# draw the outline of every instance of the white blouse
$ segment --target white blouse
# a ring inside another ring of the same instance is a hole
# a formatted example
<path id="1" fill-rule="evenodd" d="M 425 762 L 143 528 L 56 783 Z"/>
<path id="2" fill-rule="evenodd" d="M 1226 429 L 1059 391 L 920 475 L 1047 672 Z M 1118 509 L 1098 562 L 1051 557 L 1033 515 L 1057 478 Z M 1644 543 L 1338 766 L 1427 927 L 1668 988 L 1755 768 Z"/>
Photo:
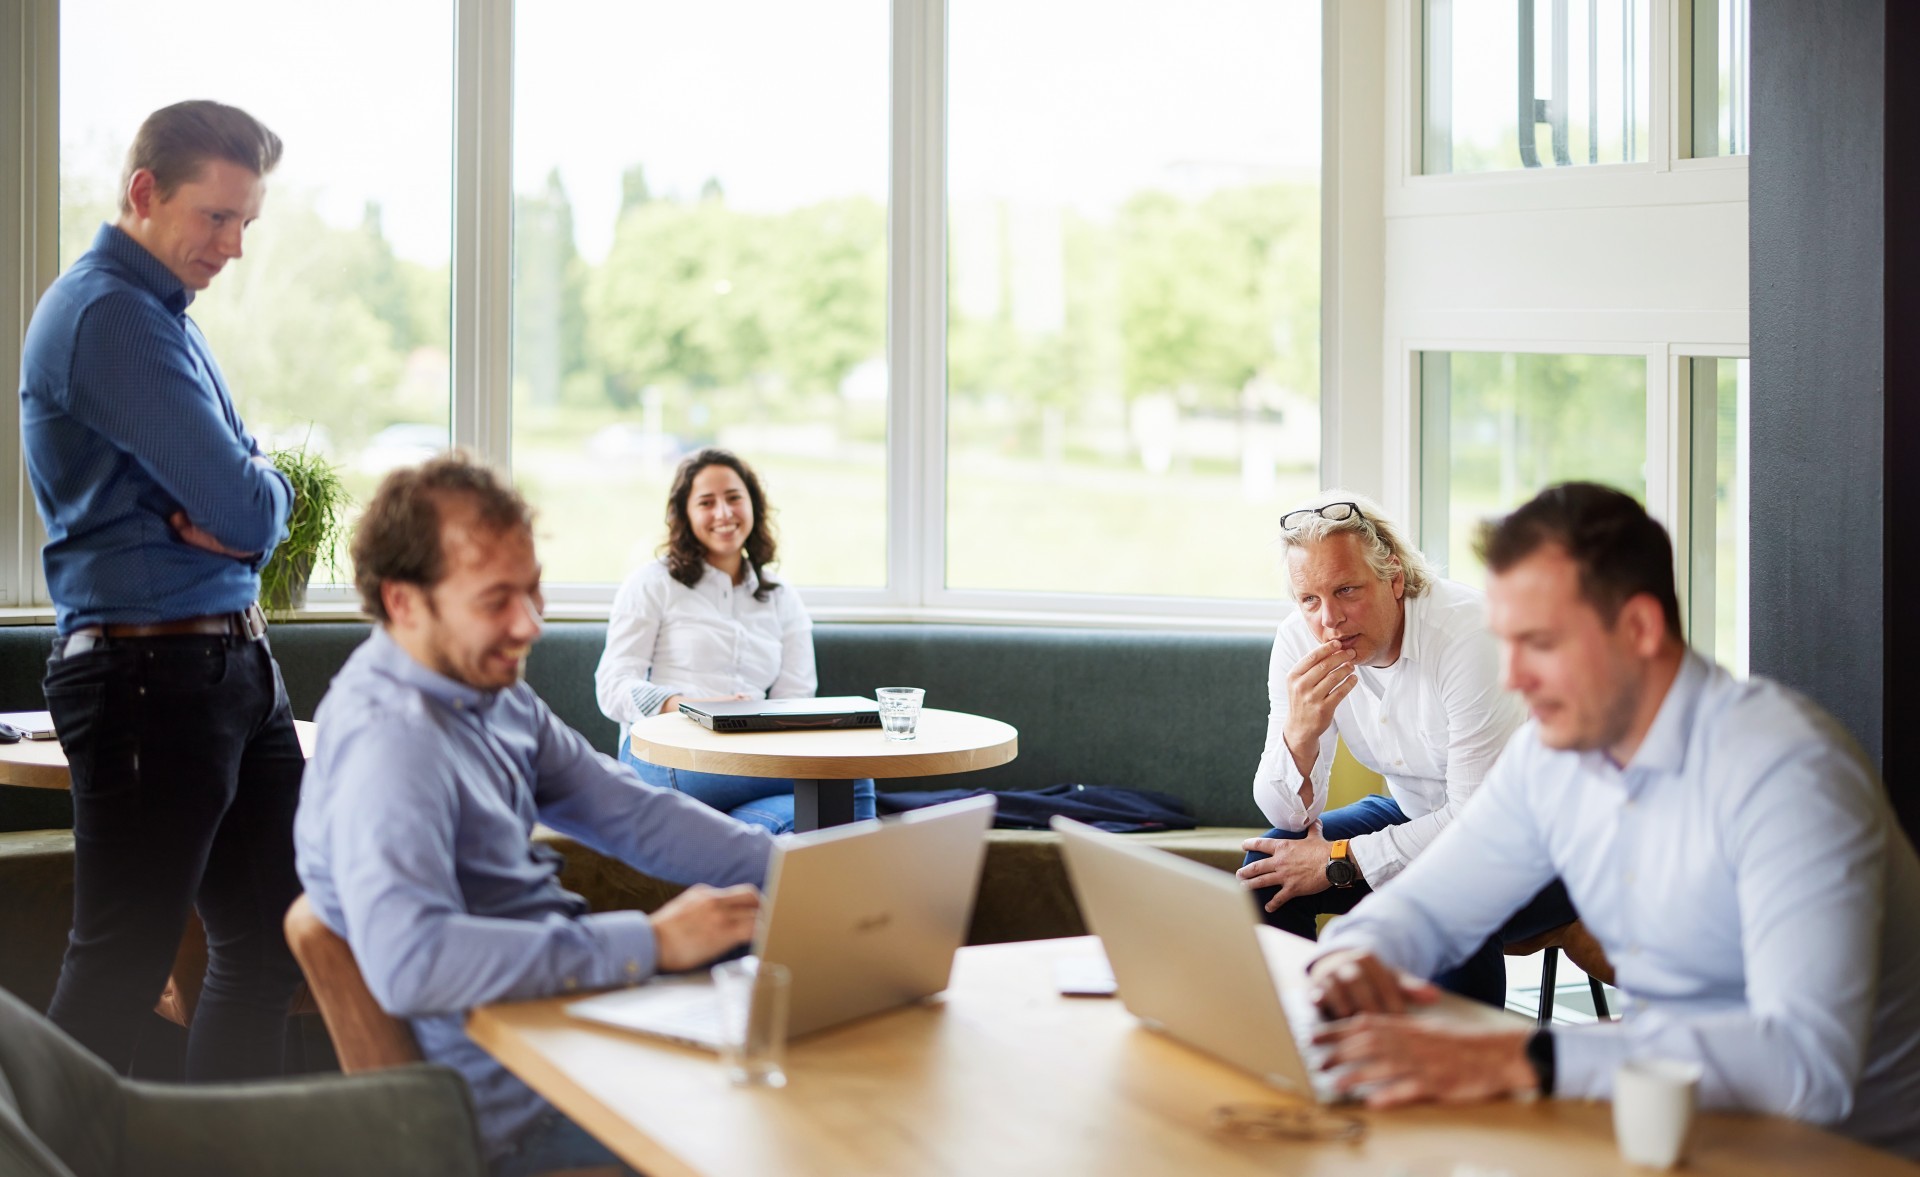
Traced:
<path id="1" fill-rule="evenodd" d="M 673 579 L 663 558 L 638 569 L 621 586 L 612 605 L 606 648 L 595 674 L 596 698 L 603 713 L 620 723 L 623 744 L 632 723 L 657 713 L 671 695 L 705 698 L 742 694 L 750 698 L 811 697 L 818 689 L 809 617 L 796 589 L 783 583 L 763 602 L 753 598 L 759 582 L 749 566 L 738 586 L 721 570 L 704 564 L 702 578 L 691 588 Z"/>

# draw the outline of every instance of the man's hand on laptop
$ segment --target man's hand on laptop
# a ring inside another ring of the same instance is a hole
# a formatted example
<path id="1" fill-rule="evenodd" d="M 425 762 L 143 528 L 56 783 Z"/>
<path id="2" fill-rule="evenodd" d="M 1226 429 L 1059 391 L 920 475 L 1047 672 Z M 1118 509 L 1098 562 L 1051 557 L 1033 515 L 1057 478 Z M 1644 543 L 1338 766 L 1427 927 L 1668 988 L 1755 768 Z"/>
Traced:
<path id="1" fill-rule="evenodd" d="M 1431 982 L 1409 979 L 1370 953 L 1354 949 L 1333 951 L 1313 961 L 1308 969 L 1316 1003 L 1328 1017 L 1338 1019 L 1364 1013 L 1404 1013 L 1410 1005 L 1426 1005 L 1438 1001 L 1439 991 Z"/>
<path id="2" fill-rule="evenodd" d="M 751 939 L 760 902 L 760 892 L 748 883 L 720 889 L 696 883 L 657 911 L 650 919 L 656 940 L 657 968 L 663 972 L 680 971 L 703 964 Z"/>
<path id="3" fill-rule="evenodd" d="M 1335 1082 L 1340 1090 L 1361 1095 L 1371 1107 L 1385 1107 L 1425 1101 L 1468 1102 L 1535 1093 L 1539 1078 L 1524 1052 L 1530 1029 L 1492 1031 L 1454 1027 L 1392 1015 L 1366 1014 L 1324 1028 L 1315 1035 L 1315 1043 L 1328 1049 L 1321 1067 L 1339 1072 Z"/>

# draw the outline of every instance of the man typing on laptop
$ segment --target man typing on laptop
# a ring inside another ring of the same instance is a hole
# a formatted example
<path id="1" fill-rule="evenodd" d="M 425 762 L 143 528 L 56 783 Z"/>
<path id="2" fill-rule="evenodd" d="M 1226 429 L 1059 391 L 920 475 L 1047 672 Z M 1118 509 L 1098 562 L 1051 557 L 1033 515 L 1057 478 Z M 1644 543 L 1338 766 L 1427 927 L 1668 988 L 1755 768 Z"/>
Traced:
<path id="1" fill-rule="evenodd" d="M 424 1055 L 462 1071 L 472 1089 L 495 1174 L 517 1174 L 614 1163 L 614 1156 L 468 1040 L 462 1025 L 466 1009 L 485 1003 L 642 982 L 657 973 L 699 966 L 750 939 L 774 838 L 690 798 L 644 785 L 558 720 L 522 680 L 525 657 L 541 631 L 542 596 L 528 505 L 488 467 L 454 453 L 387 477 L 362 517 L 353 542 L 356 586 L 379 627 L 337 675 L 317 714 L 319 745 L 306 773 L 295 832 L 299 874 L 320 919 L 349 941 L 375 999 L 391 1014 L 409 1019 Z M 557 858 L 528 841 L 536 819 L 655 876 L 698 884 L 655 913 L 587 913 L 584 901 L 559 886 Z"/>
<path id="2" fill-rule="evenodd" d="M 1739 681 L 1684 644 L 1668 535 L 1629 495 L 1591 483 L 1551 487 L 1483 534 L 1491 627 L 1502 643 L 1505 679 L 1525 696 L 1534 720 L 1509 743 L 1476 801 L 1405 875 L 1335 925 L 1311 971 L 1329 1013 L 1354 1016 L 1322 1033 L 1348 1086 L 1366 1085 L 1374 1104 L 1491 1098 L 1514 1092 L 1610 1099 L 1617 1067 L 1631 1059 L 1664 1058 L 1699 1066 L 1703 1106 L 1793 1116 L 1920 1160 L 1920 866 L 1862 752 L 1819 707 L 1764 678 Z M 1512 906 L 1558 874 L 1631 995 L 1622 1022 L 1463 1034 L 1394 1015 L 1432 991 L 1402 982 L 1398 969 L 1420 976 L 1485 936 Z"/>

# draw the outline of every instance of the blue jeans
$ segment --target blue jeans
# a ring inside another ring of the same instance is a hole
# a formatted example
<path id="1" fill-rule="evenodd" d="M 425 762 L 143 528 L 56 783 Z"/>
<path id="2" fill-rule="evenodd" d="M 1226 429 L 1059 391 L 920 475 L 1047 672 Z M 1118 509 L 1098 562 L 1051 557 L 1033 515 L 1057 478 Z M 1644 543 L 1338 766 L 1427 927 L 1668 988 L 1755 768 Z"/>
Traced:
<path id="1" fill-rule="evenodd" d="M 638 1175 L 603 1144 L 558 1110 L 554 1109 L 544 1113 L 516 1138 L 506 1152 L 494 1158 L 489 1166 L 491 1177 L 531 1177 L 535 1175 L 581 1169 L 619 1166 L 622 1173 Z"/>
<path id="2" fill-rule="evenodd" d="M 622 741 L 620 760 L 634 769 L 646 784 L 682 792 L 744 822 L 761 826 L 776 834 L 794 830 L 794 780 L 708 773 L 661 767 L 636 758 L 627 742 Z M 875 788 L 872 779 L 855 780 L 854 819 L 867 820 L 876 817 Z"/>
<path id="3" fill-rule="evenodd" d="M 1512 919 L 1463 961 L 1441 972 L 1432 979 L 1446 990 L 1499 1007 L 1505 1005 L 1506 979 L 1503 944 L 1523 940 L 1572 921 L 1578 917 L 1558 879 L 1529 901 Z M 1329 888 L 1315 894 L 1291 899 L 1272 912 L 1265 911 L 1265 904 L 1275 896 L 1277 888 L 1261 888 L 1254 892 L 1267 924 L 1312 939 L 1317 939 L 1317 915 L 1346 913 L 1372 891 L 1366 883 L 1360 881 L 1349 888 Z M 1357 837 L 1409 821 L 1393 798 L 1370 794 L 1354 804 L 1324 813 L 1321 819 L 1323 836 L 1330 842 Z M 1267 838 L 1299 839 L 1304 831 L 1269 830 Z M 1264 857 L 1256 852 L 1246 855 L 1248 865 Z"/>

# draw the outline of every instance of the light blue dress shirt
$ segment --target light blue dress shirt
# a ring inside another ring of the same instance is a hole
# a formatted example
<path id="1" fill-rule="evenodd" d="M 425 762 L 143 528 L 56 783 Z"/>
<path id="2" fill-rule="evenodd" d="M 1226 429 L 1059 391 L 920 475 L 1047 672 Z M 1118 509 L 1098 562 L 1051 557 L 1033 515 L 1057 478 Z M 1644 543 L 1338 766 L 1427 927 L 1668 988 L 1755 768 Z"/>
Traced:
<path id="1" fill-rule="evenodd" d="M 679 794 L 646 786 L 557 719 L 525 683 L 495 693 L 476 690 L 425 669 L 379 629 L 347 660 L 317 711 L 318 746 L 307 768 L 295 830 L 299 874 L 319 918 L 350 943 L 372 994 L 388 1012 L 410 1020 L 425 1057 L 460 1069 L 471 1085 L 489 1149 L 497 1153 L 549 1106 L 464 1034 L 464 1013 L 475 1005 L 638 983 L 656 972 L 656 947 L 648 916 L 630 911 L 593 914 L 558 882 L 559 855 L 528 840 L 536 820 L 661 879 L 722 885 L 763 882 L 773 837 Z"/>
<path id="2" fill-rule="evenodd" d="M 1631 1058 L 1678 1058 L 1703 1067 L 1702 1105 L 1777 1114 L 1826 1125 L 1868 1143 L 1920 1160 L 1920 863 L 1858 748 L 1833 720 L 1800 696 L 1763 679 L 1740 681 L 1690 652 L 1636 755 L 1621 769 L 1602 753 L 1557 752 L 1541 746 L 1535 723 L 1521 728 L 1456 823 L 1408 868 L 1400 882 L 1369 897 L 1321 938 L 1325 948 L 1367 948 L 1392 965 L 1425 977 L 1470 951 L 1557 874 L 1613 964 L 1629 1005 L 1621 1022 L 1555 1028 L 1556 1095 L 1608 1099 L 1617 1065 Z"/>
<path id="3" fill-rule="evenodd" d="M 119 228 L 104 224 L 88 250 L 49 288 L 37 307 L 24 341 L 20 397 L 23 446 L 33 491 L 49 537 L 42 556 L 60 633 L 99 623 L 150 623 L 245 609 L 258 594 L 258 570 L 284 535 L 294 496 L 283 473 L 255 462 L 260 449 L 245 429 L 205 339 L 185 312 L 194 297 L 161 261 Z M 226 547 L 257 556 L 244 562 L 185 543 L 167 521 L 179 510 Z"/>

